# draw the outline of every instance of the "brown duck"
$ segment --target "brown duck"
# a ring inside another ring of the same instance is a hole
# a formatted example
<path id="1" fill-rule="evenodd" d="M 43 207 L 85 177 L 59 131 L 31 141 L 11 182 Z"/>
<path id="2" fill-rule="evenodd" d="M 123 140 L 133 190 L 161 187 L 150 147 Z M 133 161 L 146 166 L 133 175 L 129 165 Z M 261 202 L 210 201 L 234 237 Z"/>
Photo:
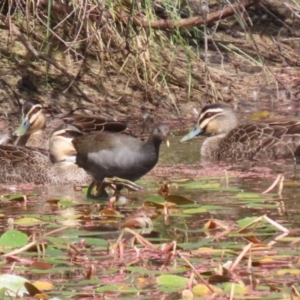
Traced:
<path id="1" fill-rule="evenodd" d="M 78 129 L 68 124 L 67 126 L 56 129 L 52 134 L 50 138 L 50 144 L 48 143 L 51 156 L 47 150 L 28 147 L 9 145 L 0 145 L 0 179 L 1 183 L 24 183 L 45 184 L 47 183 L 55 185 L 75 184 L 80 185 L 90 183 L 92 179 L 85 171 L 74 164 L 76 152 L 73 146 L 72 141 L 73 137 L 82 134 Z"/>
<path id="2" fill-rule="evenodd" d="M 236 115 L 230 106 L 223 104 L 213 104 L 204 107 L 199 116 L 195 129 L 181 139 L 181 143 L 200 135 L 204 135 L 208 136 L 203 143 L 200 153 L 203 158 L 223 160 L 240 160 L 244 159 L 257 160 L 263 160 L 285 158 L 294 158 L 300 155 L 300 120 L 294 120 L 271 121 L 251 122 L 239 125 Z"/>
<path id="3" fill-rule="evenodd" d="M 44 108 L 39 102 L 33 101 L 26 101 L 22 107 L 22 113 L 20 126 L 18 128 L 14 133 L 18 138 L 14 145 L 23 146 L 35 147 L 48 150 L 48 145 L 50 136 L 54 129 L 65 124 L 71 124 L 83 132 L 102 131 L 106 130 L 112 132 L 123 132 L 128 126 L 124 123 L 112 120 L 109 120 L 91 115 L 79 114 L 70 114 L 61 116 L 48 121 L 44 113 Z"/>

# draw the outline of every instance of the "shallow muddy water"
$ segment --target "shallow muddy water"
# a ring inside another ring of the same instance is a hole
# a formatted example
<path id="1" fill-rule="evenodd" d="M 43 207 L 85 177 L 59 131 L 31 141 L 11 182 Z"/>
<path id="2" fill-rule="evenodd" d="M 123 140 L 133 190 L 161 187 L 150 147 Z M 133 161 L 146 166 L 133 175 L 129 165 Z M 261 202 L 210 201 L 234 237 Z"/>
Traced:
<path id="1" fill-rule="evenodd" d="M 31 269 L 27 279 L 34 280 L 49 279 L 55 283 L 56 288 L 52 295 L 64 296 L 73 296 L 75 291 L 79 293 L 92 283 L 99 287 L 98 293 L 113 281 L 117 289 L 119 284 L 127 287 L 138 286 L 127 282 L 118 266 L 125 264 L 130 277 L 134 281 L 148 270 L 130 269 L 130 265 L 135 260 L 135 256 L 131 259 L 117 263 L 115 256 L 107 254 L 109 248 L 117 241 L 124 223 L 135 215 L 151 218 L 153 225 L 147 234 L 142 235 L 155 244 L 174 241 L 187 251 L 197 251 L 203 247 L 236 251 L 248 243 L 246 239 L 247 234 L 239 233 L 238 229 L 244 227 L 238 223 L 253 217 L 261 217 L 266 215 L 291 231 L 288 238 L 297 239 L 300 224 L 299 213 L 300 190 L 299 175 L 299 167 L 295 169 L 292 161 L 264 162 L 256 163 L 245 162 L 233 165 L 220 162 L 201 162 L 199 151 L 201 139 L 197 139 L 185 144 L 179 144 L 179 136 L 171 137 L 171 147 L 162 146 L 160 160 L 156 168 L 138 182 L 144 189 L 140 192 L 124 192 L 129 201 L 124 205 L 116 205 L 113 212 L 105 210 L 109 200 L 87 200 L 82 190 L 76 190 L 71 186 L 58 187 L 44 186 L 21 190 L 16 186 L 2 186 L 0 192 L 2 196 L 0 226 L 1 233 L 7 230 L 8 217 L 15 220 L 15 228 L 29 235 L 40 236 L 53 230 L 65 228 L 63 231 L 45 238 L 47 245 L 44 255 L 26 252 L 26 256 L 34 260 L 38 258 L 54 266 L 49 270 L 35 271 Z M 281 231 L 265 223 L 255 230 L 255 238 L 261 243 L 273 243 Z M 277 194 L 278 188 L 265 195 L 261 194 L 273 183 L 278 174 L 284 174 L 285 178 L 282 195 Z M 168 203 L 172 203 L 165 214 L 163 197 L 157 194 L 161 186 L 166 181 L 170 181 Z M 85 280 L 86 265 L 94 263 L 99 267 L 95 270 L 95 281 Z M 277 241 L 273 251 L 285 254 L 288 240 Z M 222 223 L 227 229 L 216 228 L 209 231 L 206 224 L 211 220 Z M 151 267 L 155 269 L 164 263 L 160 256 L 150 258 Z M 203 257 L 197 255 L 190 258 L 194 265 L 203 266 Z M 127 299 L 121 290 L 117 294 L 117 298 Z M 155 283 L 148 291 L 156 293 L 157 289 Z M 78 249 L 75 253 L 71 252 L 70 244 Z M 73 259 L 86 261 L 75 265 Z M 23 274 L 17 263 L 16 272 Z M 174 299 L 180 299 L 178 295 L 170 293 Z M 10 264 L 6 264 L 3 269 L 10 268 Z M 170 292 L 160 291 L 160 295 Z M 278 296 L 271 299 L 282 299 Z"/>
<path id="2" fill-rule="evenodd" d="M 137 182 L 145 188 L 140 192 L 125 193 L 130 200 L 126 206 L 127 214 L 142 206 L 145 200 L 158 197 L 157 192 L 162 182 L 170 181 L 170 193 L 183 196 L 193 201 L 199 206 L 214 205 L 221 207 L 200 216 L 205 219 L 209 218 L 228 219 L 236 220 L 245 216 L 252 216 L 264 214 L 269 214 L 289 222 L 297 222 L 298 207 L 300 187 L 300 166 L 294 166 L 292 161 L 262 162 L 245 162 L 233 164 L 218 162 L 201 162 L 199 150 L 203 138 L 198 138 L 188 143 L 179 144 L 179 136 L 171 137 L 171 147 L 162 146 L 159 164 L 148 174 Z M 27 195 L 28 201 L 25 206 L 22 202 L 16 201 L 2 202 L 2 210 L 3 216 L 1 224 L 2 230 L 8 217 L 14 217 L 22 215 L 40 215 L 57 216 L 57 221 L 63 224 L 76 224 L 73 218 L 67 218 L 74 214 L 81 214 L 84 206 L 98 205 L 105 206 L 108 202 L 104 200 L 98 201 L 87 200 L 82 190 L 76 192 L 72 186 L 55 186 L 35 187 L 29 191 L 19 190 L 17 186 L 11 185 L 9 190 L 5 185 L 1 190 L 2 197 L 7 198 L 16 194 Z M 285 178 L 283 192 L 281 197 L 277 196 L 278 186 L 271 192 L 271 196 L 260 194 L 269 187 L 279 174 L 284 174 Z M 243 200 L 239 199 L 236 194 L 251 193 L 262 195 L 253 203 L 248 198 Z M 65 199 L 68 203 L 64 205 L 55 207 L 54 212 L 50 199 Z M 194 218 L 190 215 L 190 221 L 185 222 L 187 227 Z M 284 204 L 284 212 L 276 208 Z"/>

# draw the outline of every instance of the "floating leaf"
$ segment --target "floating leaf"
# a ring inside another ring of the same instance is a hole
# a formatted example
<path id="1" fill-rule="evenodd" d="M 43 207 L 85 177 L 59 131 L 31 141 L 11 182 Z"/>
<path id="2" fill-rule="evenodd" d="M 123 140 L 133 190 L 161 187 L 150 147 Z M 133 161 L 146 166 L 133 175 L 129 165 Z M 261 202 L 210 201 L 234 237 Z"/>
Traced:
<path id="1" fill-rule="evenodd" d="M 64 207 L 71 207 L 73 206 L 77 204 L 71 200 L 67 199 L 60 199 L 58 203 L 59 206 Z"/>
<path id="2" fill-rule="evenodd" d="M 247 217 L 243 219 L 237 221 L 237 224 L 239 228 L 243 228 L 248 226 L 250 225 L 257 224 L 258 221 L 262 221 L 257 217 Z"/>
<path id="3" fill-rule="evenodd" d="M 110 291 L 112 292 L 116 292 L 118 287 L 119 286 L 115 285 L 111 284 L 112 285 L 107 285 L 100 287 L 96 289 L 97 293 L 101 293 L 110 292 Z"/>
<path id="4" fill-rule="evenodd" d="M 28 236 L 22 232 L 12 229 L 14 230 L 9 230 L 2 234 L 2 235 L 0 238 L 0 245 L 2 249 L 0 250 L 5 251 L 9 251 L 9 249 L 13 248 L 17 248 L 25 246 L 28 242 Z"/>
<path id="5" fill-rule="evenodd" d="M 35 218 L 31 218 L 30 217 L 26 218 L 21 218 L 14 221 L 14 222 L 16 225 L 29 226 L 35 226 L 35 225 L 43 223 L 41 220 Z"/>
<path id="6" fill-rule="evenodd" d="M 248 293 L 249 290 L 248 290 L 247 286 L 246 286 L 242 284 L 232 283 L 227 283 L 229 284 L 225 284 L 225 286 L 224 291 L 229 292 L 231 292 L 232 289 L 234 289 L 233 292 L 234 290 L 233 294 L 244 294 Z"/>
<path id="7" fill-rule="evenodd" d="M 41 291 L 49 291 L 54 289 L 54 285 L 52 283 L 44 281 L 37 281 L 33 283 L 34 286 Z"/>
<path id="8" fill-rule="evenodd" d="M 179 244 L 181 247 L 187 250 L 188 249 L 196 249 L 195 251 L 197 252 L 197 249 L 202 247 L 209 244 L 215 240 L 215 238 L 213 237 L 208 237 L 206 238 L 201 240 L 201 241 L 190 243 L 183 243 Z M 222 251 L 218 252 L 221 253 L 221 252 Z"/>
<path id="9" fill-rule="evenodd" d="M 30 282 L 25 278 L 20 276 L 8 274 L 2 274 L 4 275 L 0 275 L 0 289 L 5 289 L 5 295 L 7 295 L 13 297 L 17 295 L 20 297 L 24 296 L 24 294 L 28 292 L 27 291 L 24 285 L 25 282 Z"/>
<path id="10" fill-rule="evenodd" d="M 169 208 L 176 207 L 176 204 L 175 203 L 167 202 L 158 202 L 146 201 L 145 203 L 144 201 L 143 207 L 147 208 L 148 207 L 153 207 L 157 209 L 163 209 L 165 207 Z"/>
<path id="11" fill-rule="evenodd" d="M 140 267 L 130 266 L 128 266 L 127 265 L 126 270 L 130 272 L 139 273 L 145 275 L 151 275 L 164 274 L 164 272 L 159 270 L 148 270 L 144 268 Z"/>
<path id="12" fill-rule="evenodd" d="M 254 202 L 251 202 L 247 203 L 247 205 L 248 207 L 259 208 L 263 210 L 264 209 L 278 209 L 278 205 L 276 203 L 272 204 L 267 204 L 259 202 L 259 203 Z"/>
<path id="13" fill-rule="evenodd" d="M 275 273 L 279 276 L 288 275 L 294 275 L 299 276 L 300 274 L 300 270 L 298 269 L 282 269 L 280 270 L 279 270 Z"/>
<path id="14" fill-rule="evenodd" d="M 211 183 L 195 182 L 192 182 L 188 183 L 179 185 L 183 187 L 186 189 L 200 189 L 215 190 L 220 188 L 220 183 Z"/>
<path id="15" fill-rule="evenodd" d="M 215 205 L 204 205 L 200 207 L 204 208 L 209 211 L 214 210 L 228 210 L 232 208 L 228 207 L 227 207 Z"/>
<path id="16" fill-rule="evenodd" d="M 178 195 L 169 195 L 165 197 L 165 199 L 166 201 L 174 203 L 178 205 L 187 204 L 192 204 L 196 202 L 194 201 L 193 201 L 185 197 Z"/>
<path id="17" fill-rule="evenodd" d="M 195 214 L 202 213 L 206 213 L 207 211 L 206 209 L 202 207 L 197 207 L 199 208 L 192 208 L 183 210 L 183 213 L 188 214 Z"/>
<path id="18" fill-rule="evenodd" d="M 50 298 L 51 297 L 45 294 L 40 294 L 42 293 L 38 294 L 35 294 L 34 298 L 38 300 L 49 300 Z M 50 299 L 53 300 L 53 298 Z"/>
<path id="19" fill-rule="evenodd" d="M 53 267 L 53 265 L 45 262 L 43 261 L 36 261 L 34 262 L 30 265 L 31 270 L 32 269 L 38 269 L 43 270 L 52 269 Z"/>
<path id="20" fill-rule="evenodd" d="M 194 300 L 194 298 L 193 294 L 190 290 L 186 289 L 182 291 L 182 300 Z"/>
<path id="21" fill-rule="evenodd" d="M 255 193 L 244 192 L 242 193 L 238 193 L 235 197 L 235 198 L 246 199 L 259 199 L 264 200 L 263 196 L 261 195 L 263 194 Z"/>
<path id="22" fill-rule="evenodd" d="M 24 194 L 15 193 L 17 194 L 13 194 L 3 195 L 1 196 L 1 200 L 2 202 L 13 201 L 25 201 L 26 197 Z"/>
<path id="23" fill-rule="evenodd" d="M 155 202 L 162 203 L 164 202 L 164 198 L 163 198 L 160 196 L 155 195 L 155 196 L 148 197 L 144 200 L 144 204 L 146 202 L 152 202 L 150 203 Z"/>
<path id="24" fill-rule="evenodd" d="M 33 297 L 34 296 L 37 294 L 41 294 L 41 291 L 40 293 L 39 289 L 29 282 L 25 282 L 24 285 L 29 295 Z"/>
<path id="25" fill-rule="evenodd" d="M 189 281 L 189 279 L 184 277 L 182 277 L 175 275 L 161 275 L 157 277 L 157 284 L 160 286 L 164 286 L 173 291 L 177 290 L 181 290 L 186 287 Z"/>
<path id="26" fill-rule="evenodd" d="M 100 238 L 85 238 L 85 240 L 88 245 L 95 246 L 100 246 L 107 247 L 108 243 L 108 241 Z"/>
<path id="27" fill-rule="evenodd" d="M 215 287 L 211 286 L 210 285 L 211 290 L 207 285 L 202 284 L 198 284 L 194 286 L 192 291 L 195 296 L 208 295 L 214 293 L 218 292 L 217 291 Z M 219 291 L 220 293 L 220 290 Z"/>

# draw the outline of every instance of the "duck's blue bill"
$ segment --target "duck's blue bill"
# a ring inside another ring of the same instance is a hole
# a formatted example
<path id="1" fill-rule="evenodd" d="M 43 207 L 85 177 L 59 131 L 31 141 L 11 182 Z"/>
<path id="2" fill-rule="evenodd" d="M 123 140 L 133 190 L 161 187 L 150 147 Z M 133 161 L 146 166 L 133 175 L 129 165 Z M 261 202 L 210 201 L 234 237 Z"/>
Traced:
<path id="1" fill-rule="evenodd" d="M 199 126 L 196 126 L 195 129 L 190 132 L 181 139 L 180 142 L 184 142 L 188 140 L 192 139 L 198 135 L 201 134 L 202 130 Z"/>
<path id="2" fill-rule="evenodd" d="M 23 118 L 19 127 L 14 131 L 13 135 L 16 136 L 22 136 L 29 130 L 30 126 L 29 120 L 27 118 Z"/>

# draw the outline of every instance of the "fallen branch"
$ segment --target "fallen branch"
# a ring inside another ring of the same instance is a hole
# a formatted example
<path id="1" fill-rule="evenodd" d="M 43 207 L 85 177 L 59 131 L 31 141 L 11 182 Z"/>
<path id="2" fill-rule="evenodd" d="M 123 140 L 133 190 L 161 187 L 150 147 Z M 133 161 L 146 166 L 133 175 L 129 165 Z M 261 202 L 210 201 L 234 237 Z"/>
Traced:
<path id="1" fill-rule="evenodd" d="M 134 17 L 134 24 L 139 26 L 146 27 L 150 27 L 153 29 L 159 29 L 163 30 L 177 28 L 188 28 L 204 24 L 205 23 L 210 23 L 227 17 L 234 14 L 238 11 L 243 11 L 247 7 L 257 4 L 260 0 L 243 0 L 234 5 L 228 6 L 221 10 L 206 15 L 206 20 L 203 19 L 202 15 L 180 20 L 164 19 L 150 21 L 145 18 Z M 127 21 L 126 17 L 123 21 Z"/>
<path id="2" fill-rule="evenodd" d="M 156 29 L 164 30 L 176 28 L 188 28 L 201 25 L 205 23 L 210 23 L 218 20 L 223 19 L 234 14 L 238 11 L 242 11 L 249 7 L 259 3 L 260 0 L 242 0 L 237 3 L 229 6 L 228 6 L 221 10 L 208 14 L 205 21 L 202 16 L 196 16 L 189 18 L 177 20 L 170 19 L 148 20 L 147 18 L 134 16 L 132 18 L 128 18 L 128 14 L 124 12 L 119 12 L 119 17 L 124 24 L 131 22 L 135 25 L 140 27 Z M 72 11 L 72 7 L 61 4 L 52 2 L 52 10 L 59 12 L 63 12 L 67 14 Z M 103 20 L 99 19 L 99 13 L 96 13 L 96 9 L 93 10 L 94 14 L 89 15 L 89 19 L 95 22 L 103 23 Z M 46 8 L 48 7 L 48 0 L 40 0 L 39 3 L 42 6 Z M 106 15 L 105 21 L 108 20 Z"/>

